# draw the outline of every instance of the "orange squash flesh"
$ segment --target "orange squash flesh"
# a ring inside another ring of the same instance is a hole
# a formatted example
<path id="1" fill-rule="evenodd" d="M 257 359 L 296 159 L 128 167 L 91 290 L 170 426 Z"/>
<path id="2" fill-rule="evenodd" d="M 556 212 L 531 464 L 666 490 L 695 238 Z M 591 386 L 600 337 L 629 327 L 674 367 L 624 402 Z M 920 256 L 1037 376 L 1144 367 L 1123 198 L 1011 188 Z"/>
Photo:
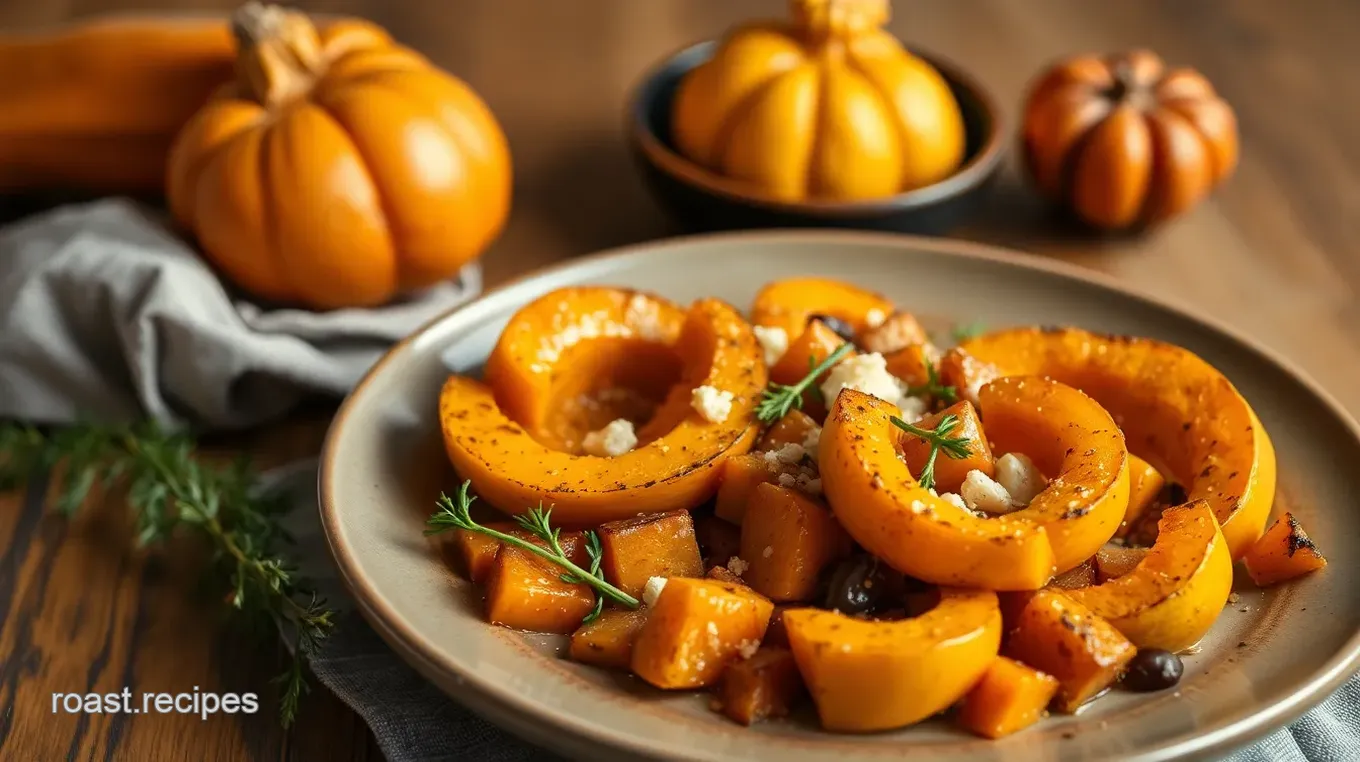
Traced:
<path id="1" fill-rule="evenodd" d="M 1097 586 L 1068 592 L 1069 598 L 1106 620 L 1140 648 L 1160 648 L 1175 652 L 1192 646 L 1206 633 L 1220 614 L 1231 592 L 1233 571 L 1226 543 L 1207 502 L 1200 500 L 1167 510 L 1160 520 L 1157 540 L 1151 550 L 1133 570 Z"/>
<path id="2" fill-rule="evenodd" d="M 896 312 L 888 317 L 882 324 L 868 329 L 857 335 L 856 343 L 867 352 L 888 355 L 902 350 L 907 347 L 915 345 L 925 345 L 929 343 L 929 336 L 915 316 L 907 312 Z"/>
<path id="3" fill-rule="evenodd" d="M 881 295 L 846 282 L 831 279 L 811 277 L 798 277 L 773 281 L 767 284 L 757 293 L 751 311 L 752 323 L 756 325 L 783 328 L 791 340 L 803 333 L 812 315 L 825 315 L 837 318 L 849 324 L 857 335 L 869 328 L 869 316 L 875 311 L 885 317 L 891 315 L 894 310 L 892 303 Z M 802 373 L 808 370 L 805 364 Z"/>
<path id="4" fill-rule="evenodd" d="M 988 425 L 987 436 L 1005 451 L 1030 453 L 1040 470 L 1057 476 L 1026 508 L 1001 517 L 979 518 L 922 488 L 896 453 L 899 431 L 888 419 L 897 412 L 890 404 L 848 388 L 838 395 L 821 438 L 819 460 L 823 489 L 843 526 L 856 542 L 900 572 L 933 584 L 980 587 L 993 590 L 1032 590 L 1044 586 L 1053 575 L 1083 562 L 1111 537 L 1127 502 L 1127 463 L 1119 432 L 1096 402 L 1074 390 L 1045 379 L 1000 379 L 984 389 L 982 414 Z M 1044 412 L 1027 413 L 1040 405 Z"/>
<path id="5" fill-rule="evenodd" d="M 1209 500 L 1234 559 L 1240 558 L 1262 533 L 1276 490 L 1276 458 L 1272 443 L 1252 408 L 1223 374 L 1185 348 L 1145 338 L 1105 336 L 1074 328 L 1047 329 L 1023 328 L 991 333 L 968 340 L 947 354 L 941 366 L 945 381 L 965 389 L 991 375 L 1044 375 L 1083 390 L 1109 411 L 1122 429 L 1130 449 L 1186 489 L 1188 500 Z"/>
<path id="6" fill-rule="evenodd" d="M 757 487 L 763 483 L 776 483 L 779 475 L 785 471 L 772 466 L 760 452 L 729 458 L 722 464 L 721 481 L 715 498 L 715 515 L 735 525 L 741 524 L 747 511 L 747 507 Z"/>
<path id="7" fill-rule="evenodd" d="M 935 487 L 937 493 L 957 492 L 970 471 L 977 470 L 992 478 L 995 473 L 995 460 L 976 410 L 969 401 L 961 401 L 937 413 L 928 415 L 915 423 L 917 427 L 933 431 L 945 416 L 952 415 L 958 420 L 947 436 L 954 438 L 968 438 L 969 457 L 955 459 L 942 452 L 937 455 L 934 465 Z M 904 431 L 901 436 L 900 451 L 912 473 L 919 476 L 928 461 L 931 445 L 925 440 Z"/>
<path id="8" fill-rule="evenodd" d="M 1264 587 L 1318 570 L 1326 566 L 1326 560 L 1291 512 L 1285 512 L 1243 557 L 1244 566 L 1255 583 Z"/>
<path id="9" fill-rule="evenodd" d="M 992 663 L 981 679 L 966 696 L 957 715 L 957 720 L 961 726 L 985 738 L 994 739 L 1010 735 L 1033 724 L 1047 714 L 1047 708 L 1059 689 L 1059 683 L 1055 678 L 1006 657 L 998 657 Z"/>
<path id="10" fill-rule="evenodd" d="M 767 718 L 786 716 L 793 705 L 806 691 L 791 651 L 785 648 L 763 646 L 748 659 L 733 663 L 724 671 L 716 699 L 717 706 L 724 715 L 741 724 L 748 726 Z"/>
<path id="11" fill-rule="evenodd" d="M 869 732 L 904 727 L 943 710 L 964 696 L 996 658 L 1001 636 L 1001 617 L 994 592 L 944 589 L 938 606 L 918 617 L 893 621 L 870 621 L 816 609 L 789 609 L 783 617 L 792 651 L 818 710 L 822 728 L 842 732 Z"/>
<path id="12" fill-rule="evenodd" d="M 934 365 L 928 345 L 912 345 L 884 356 L 886 369 L 891 374 L 910 386 L 923 386 L 929 381 L 929 369 Z"/>
<path id="13" fill-rule="evenodd" d="M 811 431 L 820 428 L 819 424 L 803 411 L 795 409 L 789 412 L 767 430 L 758 443 L 756 449 L 762 451 L 775 451 L 788 444 L 795 444 L 802 445 Z"/>
<path id="14" fill-rule="evenodd" d="M 1061 711 L 1070 713 L 1114 683 L 1137 651 L 1136 647 L 1113 626 L 1070 598 L 1070 593 L 1042 590 L 1030 595 L 1002 651 L 1004 655 L 1056 678 L 1060 686 L 1055 706 Z"/>
<path id="15" fill-rule="evenodd" d="M 493 566 L 502 542 L 483 534 L 456 529 L 452 534 L 451 543 L 462 564 L 462 569 L 470 581 L 480 584 L 485 581 Z M 541 547 L 545 544 L 539 539 L 512 522 L 489 522 L 486 526 L 525 540 Z M 575 553 L 576 544 L 581 538 L 580 533 L 568 532 L 560 535 L 559 540 L 564 549 L 572 548 Z M 584 558 L 583 553 L 577 552 L 576 556 Z"/>
<path id="16" fill-rule="evenodd" d="M 504 546 L 499 549 L 487 580 L 485 591 L 485 609 L 488 622 L 526 631 L 565 634 L 574 631 L 595 606 L 595 594 L 591 587 L 583 583 L 569 584 L 561 579 L 562 569 L 548 560 L 520 548 Z M 563 549 L 570 556 L 576 555 L 581 548 L 576 544 L 569 546 L 564 544 Z"/>
<path id="17" fill-rule="evenodd" d="M 446 450 L 454 467 L 489 504 L 507 513 L 517 513 L 534 504 L 553 505 L 553 519 L 560 525 L 577 526 L 672 510 L 689 510 L 715 495 L 724 459 L 748 452 L 759 432 L 753 409 L 767 383 L 761 352 L 749 327 L 733 308 L 718 300 L 707 299 L 696 302 L 688 311 L 676 348 L 685 366 L 685 377 L 647 426 L 658 425 L 666 432 L 646 445 L 614 458 L 579 456 L 546 447 L 501 410 L 489 385 L 457 374 L 446 381 L 440 395 L 440 416 Z M 703 383 L 734 393 L 730 415 L 721 424 L 708 421 L 691 407 L 689 390 Z"/>
<path id="18" fill-rule="evenodd" d="M 626 609 L 604 609 L 595 621 L 580 626 L 571 636 L 569 648 L 569 657 L 578 662 L 609 669 L 629 669 L 634 641 L 638 632 L 646 621 L 647 615 L 646 611 Z"/>
<path id="19" fill-rule="evenodd" d="M 1124 547 L 1113 545 L 1109 545 L 1099 551 L 1095 558 L 1095 584 L 1102 584 L 1116 578 L 1121 577 L 1134 570 L 1148 554 L 1149 548 Z"/>
<path id="20" fill-rule="evenodd" d="M 672 511 L 665 513 L 608 522 L 599 526 L 598 533 L 603 553 L 601 568 L 607 581 L 632 596 L 640 597 L 647 582 L 652 577 L 702 577 L 704 569 L 692 519 L 687 511 Z"/>
<path id="21" fill-rule="evenodd" d="M 1089 559 L 1075 567 L 1054 577 L 1048 586 L 1053 588 L 1070 590 L 1087 587 L 1096 584 L 1097 574 L 1096 564 Z"/>
<path id="22" fill-rule="evenodd" d="M 775 383 L 789 385 L 797 383 L 807 375 L 811 369 L 823 361 L 846 341 L 819 320 L 812 320 L 802 332 L 793 335 L 787 350 L 777 363 L 770 368 L 769 377 Z M 825 378 L 825 373 L 818 378 L 816 383 L 820 384 Z M 845 357 L 853 356 L 854 352 L 850 351 Z"/>
<path id="23" fill-rule="evenodd" d="M 1130 454 L 1130 493 L 1129 504 L 1122 522 L 1114 536 L 1121 538 L 1127 536 L 1147 510 L 1155 504 L 1167 481 L 1156 468 L 1137 456 Z"/>
<path id="24" fill-rule="evenodd" d="M 678 578 L 667 581 L 634 641 L 631 665 L 634 674 L 654 686 L 663 689 L 688 689 L 716 684 L 727 666 L 739 658 L 743 649 L 752 649 L 760 643 L 767 628 L 774 604 L 749 588 L 709 580 Z"/>
<path id="25" fill-rule="evenodd" d="M 741 556 L 749 566 L 743 577 L 755 590 L 776 602 L 803 601 L 810 599 L 816 591 L 818 580 L 826 566 L 851 553 L 851 541 L 825 504 L 796 490 L 770 484 L 760 484 L 755 490 L 743 521 L 741 537 Z"/>

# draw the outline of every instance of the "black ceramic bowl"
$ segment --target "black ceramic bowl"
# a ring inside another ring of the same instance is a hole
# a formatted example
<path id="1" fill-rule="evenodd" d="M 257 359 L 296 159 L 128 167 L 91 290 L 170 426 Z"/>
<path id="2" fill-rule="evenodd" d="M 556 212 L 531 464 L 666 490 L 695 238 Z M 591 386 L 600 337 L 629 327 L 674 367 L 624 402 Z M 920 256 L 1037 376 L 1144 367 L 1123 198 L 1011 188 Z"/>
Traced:
<path id="1" fill-rule="evenodd" d="M 671 107 L 676 89 L 685 74 L 711 57 L 718 43 L 709 40 L 683 49 L 648 73 L 636 89 L 627 115 L 631 147 L 653 195 L 688 229 L 698 231 L 768 227 L 834 227 L 859 228 L 921 234 L 939 234 L 951 229 L 979 208 L 998 171 L 1003 153 L 1003 126 L 994 100 L 978 83 L 959 68 L 932 55 L 912 50 L 942 73 L 961 107 L 965 121 L 966 147 L 964 163 L 954 174 L 939 182 L 893 196 L 858 202 L 789 202 L 761 196 L 683 157 L 673 146 L 670 135 Z"/>

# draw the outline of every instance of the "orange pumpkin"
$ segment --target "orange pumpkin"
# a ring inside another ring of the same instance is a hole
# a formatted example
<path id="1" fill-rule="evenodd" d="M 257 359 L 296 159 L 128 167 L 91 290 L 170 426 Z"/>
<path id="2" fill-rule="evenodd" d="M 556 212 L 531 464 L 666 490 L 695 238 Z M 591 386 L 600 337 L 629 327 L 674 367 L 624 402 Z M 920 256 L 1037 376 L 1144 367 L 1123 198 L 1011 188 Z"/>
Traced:
<path id="1" fill-rule="evenodd" d="M 1143 49 L 1106 57 L 1078 56 L 1057 63 L 1036 80 L 1025 105 L 1023 131 L 1024 165 L 1042 194 L 1068 206 L 1082 221 L 1101 229 L 1122 230 L 1161 221 L 1191 209 L 1233 173 L 1238 157 L 1238 134 L 1234 112 L 1200 73 L 1188 68 L 1166 68 L 1159 56 Z"/>
<path id="2" fill-rule="evenodd" d="M 224 88 L 183 128 L 170 152 L 167 182 L 171 210 L 180 223 L 195 233 L 204 253 L 231 281 L 259 297 L 321 309 L 381 304 L 400 294 L 447 279 L 477 257 L 499 233 L 508 214 L 511 186 L 510 156 L 502 130 L 482 100 L 463 82 L 433 66 L 419 54 L 394 42 L 382 29 L 361 21 L 339 21 L 319 31 L 305 15 L 251 2 L 233 15 L 233 30 L 238 42 L 237 82 Z"/>
<path id="3" fill-rule="evenodd" d="M 965 147 L 963 115 L 945 79 L 931 64 L 907 51 L 896 38 L 881 28 L 889 16 L 888 0 L 791 0 L 792 22 L 776 21 L 746 24 L 727 33 L 713 57 L 687 74 L 676 92 L 671 128 L 679 151 L 690 160 L 773 198 L 791 201 L 814 199 L 839 201 L 883 197 L 934 183 L 953 173 L 962 161 Z"/>

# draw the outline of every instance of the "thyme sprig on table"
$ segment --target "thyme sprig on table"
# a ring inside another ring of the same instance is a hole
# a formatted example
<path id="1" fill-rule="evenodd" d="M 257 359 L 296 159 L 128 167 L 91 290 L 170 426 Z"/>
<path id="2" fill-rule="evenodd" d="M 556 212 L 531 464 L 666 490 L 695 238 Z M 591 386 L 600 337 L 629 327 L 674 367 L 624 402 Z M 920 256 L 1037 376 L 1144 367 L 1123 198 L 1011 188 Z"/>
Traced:
<path id="1" fill-rule="evenodd" d="M 0 489 L 15 489 L 45 470 L 57 478 L 55 508 L 66 517 L 73 516 L 97 484 L 105 489 L 125 485 L 127 504 L 134 514 L 138 547 L 163 545 L 183 529 L 208 540 L 213 570 L 222 572 L 229 589 L 227 598 L 234 609 L 269 618 L 294 644 L 292 664 L 274 681 L 282 686 L 279 715 L 285 728 L 293 722 L 302 696 L 308 691 L 303 662 L 313 656 L 334 625 L 333 613 L 277 551 L 292 540 L 278 522 L 289 506 L 284 495 L 262 493 L 257 487 L 257 477 L 244 458 L 224 468 L 207 464 L 195 457 L 195 442 L 188 433 L 166 431 L 152 421 L 129 425 L 78 424 L 46 431 L 18 423 L 0 424 Z"/>
<path id="2" fill-rule="evenodd" d="M 543 545 L 477 523 L 470 515 L 470 506 L 477 498 L 468 494 L 471 483 L 469 479 L 461 484 L 454 500 L 442 493 L 437 502 L 439 509 L 427 519 L 426 536 L 457 529 L 478 533 L 535 554 L 563 568 L 562 581 L 571 584 L 585 583 L 597 591 L 595 608 L 583 619 L 583 623 L 593 622 L 600 615 L 606 597 L 629 608 L 639 608 L 640 602 L 636 598 L 607 582 L 601 572 L 602 550 L 598 534 L 592 530 L 583 532 L 587 555 L 590 561 L 589 569 L 583 569 L 570 559 L 560 544 L 560 529 L 551 525 L 551 508 L 534 507 L 515 517 L 520 527 L 534 537 L 542 541 Z"/>
<path id="3" fill-rule="evenodd" d="M 757 406 L 756 415 L 759 420 L 767 423 L 780 419 L 793 409 L 802 407 L 803 395 L 821 374 L 831 368 L 853 350 L 854 344 L 846 342 L 833 351 L 820 363 L 811 368 L 807 375 L 793 385 L 771 383 L 764 391 L 761 403 Z"/>
<path id="4" fill-rule="evenodd" d="M 935 486 L 934 469 L 938 455 L 942 451 L 951 459 L 962 459 L 970 456 L 971 437 L 953 437 L 949 436 L 959 423 L 958 417 L 952 413 L 943 416 L 933 429 L 925 429 L 906 422 L 895 416 L 890 417 L 893 424 L 904 431 L 919 437 L 929 443 L 930 449 L 926 463 L 917 478 L 923 488 L 930 489 Z"/>
<path id="5" fill-rule="evenodd" d="M 923 385 L 909 386 L 906 392 L 906 396 L 928 396 L 949 406 L 959 400 L 955 386 L 942 384 L 936 363 L 926 360 L 927 381 Z"/>

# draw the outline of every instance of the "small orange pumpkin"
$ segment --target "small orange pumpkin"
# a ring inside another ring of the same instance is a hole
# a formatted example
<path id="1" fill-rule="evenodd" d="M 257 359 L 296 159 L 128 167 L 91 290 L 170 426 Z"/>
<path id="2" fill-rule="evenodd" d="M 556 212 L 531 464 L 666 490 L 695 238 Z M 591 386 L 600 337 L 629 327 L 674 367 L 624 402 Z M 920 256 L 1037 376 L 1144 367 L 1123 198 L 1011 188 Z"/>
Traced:
<path id="1" fill-rule="evenodd" d="M 1234 172 L 1238 157 L 1238 135 L 1235 114 L 1203 75 L 1189 68 L 1166 68 L 1159 56 L 1143 49 L 1106 57 L 1078 56 L 1056 63 L 1039 78 L 1027 98 L 1022 136 L 1024 163 L 1030 178 L 1044 195 L 1069 207 L 1081 220 L 1099 229 L 1125 230 L 1163 221 L 1193 208 Z"/>
<path id="2" fill-rule="evenodd" d="M 206 257 L 237 285 L 259 297 L 321 309 L 374 305 L 448 278 L 479 255 L 500 232 L 508 215 L 511 189 L 510 155 L 502 130 L 485 104 L 467 85 L 391 39 L 381 28 L 358 20 L 337 21 L 320 30 L 303 14 L 251 1 L 235 12 L 232 27 L 238 43 L 237 82 L 226 87 L 185 126 L 171 150 L 167 180 L 170 207 L 177 220 L 195 234 Z"/>

